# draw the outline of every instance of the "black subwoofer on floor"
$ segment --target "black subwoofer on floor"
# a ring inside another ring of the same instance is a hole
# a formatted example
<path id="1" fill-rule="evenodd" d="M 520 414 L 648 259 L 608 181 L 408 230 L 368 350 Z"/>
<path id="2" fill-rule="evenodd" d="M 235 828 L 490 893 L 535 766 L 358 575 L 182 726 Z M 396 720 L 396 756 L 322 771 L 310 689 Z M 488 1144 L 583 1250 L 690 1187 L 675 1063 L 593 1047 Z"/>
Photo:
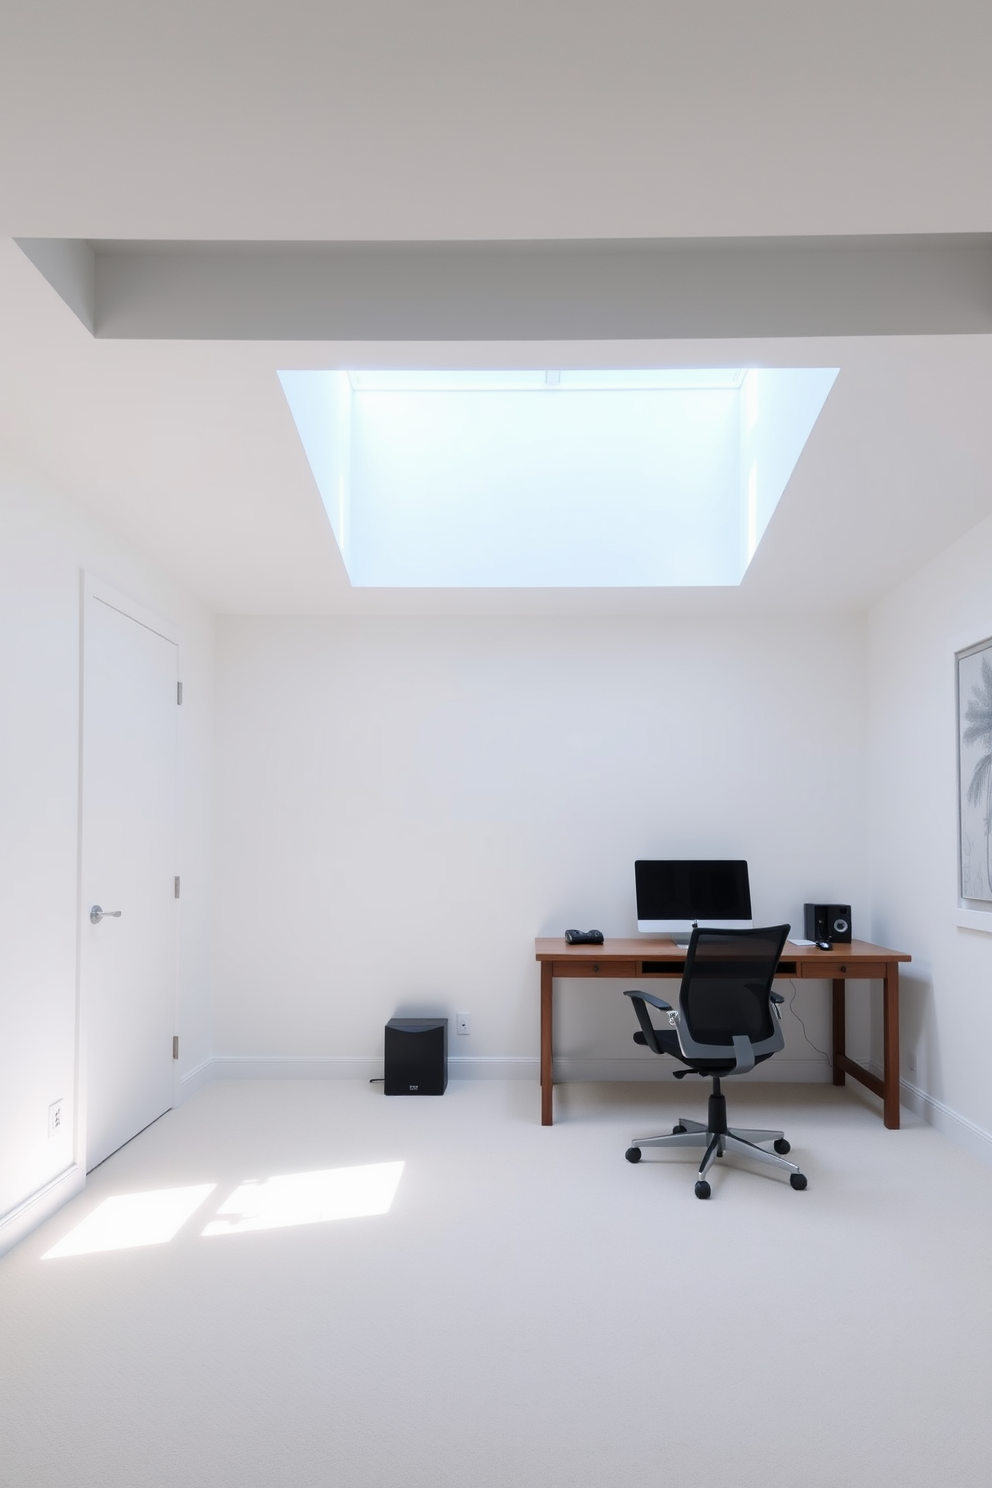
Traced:
<path id="1" fill-rule="evenodd" d="M 385 1027 L 384 1070 L 384 1094 L 389 1095 L 442 1095 L 447 1085 L 447 1018 L 392 1018 Z"/>

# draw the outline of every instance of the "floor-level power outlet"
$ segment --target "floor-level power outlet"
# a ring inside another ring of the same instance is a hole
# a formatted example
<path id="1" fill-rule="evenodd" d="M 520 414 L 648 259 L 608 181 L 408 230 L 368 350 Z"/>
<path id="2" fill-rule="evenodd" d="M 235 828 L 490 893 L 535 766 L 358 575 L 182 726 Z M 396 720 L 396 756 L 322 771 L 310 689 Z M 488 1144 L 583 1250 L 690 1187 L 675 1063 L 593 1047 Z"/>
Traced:
<path id="1" fill-rule="evenodd" d="M 457 1012 L 455 1016 L 455 1025 L 456 1033 L 460 1035 L 470 1035 L 470 1014 L 467 1012 Z"/>

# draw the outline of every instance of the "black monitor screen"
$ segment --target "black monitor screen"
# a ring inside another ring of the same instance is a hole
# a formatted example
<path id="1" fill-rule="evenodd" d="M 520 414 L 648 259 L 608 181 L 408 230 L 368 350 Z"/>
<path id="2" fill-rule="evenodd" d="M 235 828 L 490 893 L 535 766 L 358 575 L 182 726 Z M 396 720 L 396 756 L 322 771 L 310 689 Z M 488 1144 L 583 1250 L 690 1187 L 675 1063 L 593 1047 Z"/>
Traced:
<path id="1" fill-rule="evenodd" d="M 743 860 L 637 860 L 635 866 L 637 920 L 751 920 L 751 907 L 747 863 Z"/>

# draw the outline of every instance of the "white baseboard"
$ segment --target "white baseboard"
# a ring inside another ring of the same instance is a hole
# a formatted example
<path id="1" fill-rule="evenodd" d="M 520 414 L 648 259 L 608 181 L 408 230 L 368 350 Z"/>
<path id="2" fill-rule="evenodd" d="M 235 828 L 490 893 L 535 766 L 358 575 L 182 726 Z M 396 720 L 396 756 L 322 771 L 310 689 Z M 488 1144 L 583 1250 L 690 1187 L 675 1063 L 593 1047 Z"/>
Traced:
<path id="1" fill-rule="evenodd" d="M 218 1055 L 202 1063 L 183 1077 L 183 1099 L 214 1079 L 381 1079 L 383 1072 L 382 1056 L 283 1056 Z M 535 1056 L 471 1056 L 449 1055 L 449 1079 L 530 1079 L 536 1082 L 539 1077 L 539 1059 Z"/>
<path id="2" fill-rule="evenodd" d="M 384 1067 L 381 1056 L 216 1055 L 187 1073 L 181 1081 L 183 1100 L 214 1079 L 381 1079 Z M 554 1061 L 555 1081 L 671 1081 L 676 1067 L 672 1061 L 635 1056 L 615 1057 L 560 1055 Z M 537 1056 L 477 1056 L 452 1054 L 448 1060 L 449 1079 L 539 1080 L 539 1060 Z M 825 1060 L 778 1058 L 765 1062 L 748 1078 L 778 1083 L 829 1082 L 833 1076 Z"/>
<path id="3" fill-rule="evenodd" d="M 187 1072 L 180 1081 L 184 1100 L 215 1079 L 381 1079 L 383 1066 L 381 1056 L 216 1055 Z M 555 1082 L 614 1081 L 673 1081 L 676 1066 L 668 1060 L 635 1056 L 609 1058 L 559 1054 L 554 1061 Z M 988 1166 L 992 1167 L 992 1135 L 933 1096 L 902 1078 L 901 1098 L 906 1107 Z M 449 1079 L 539 1080 L 538 1056 L 474 1056 L 449 1054 Z M 780 1057 L 765 1062 L 748 1076 L 749 1082 L 786 1083 L 830 1083 L 833 1074 L 826 1060 Z M 0 1253 L 16 1240 L 6 1240 L 6 1228 L 19 1210 L 0 1220 Z M 75 1188 L 53 1201 L 50 1209 L 39 1215 L 44 1218 L 75 1192 Z M 881 1078 L 881 1066 L 873 1059 L 862 1059 L 866 1067 Z M 39 1202 L 46 1189 L 27 1203 Z M 29 1221 L 23 1234 L 41 1219 Z"/>
<path id="4" fill-rule="evenodd" d="M 975 1157 L 987 1167 L 992 1167 L 992 1134 L 952 1109 L 945 1103 L 902 1078 L 900 1084 L 900 1097 L 903 1104 L 955 1144 Z"/>
<path id="5" fill-rule="evenodd" d="M 331 1079 L 370 1079 L 382 1076 L 382 1058 L 357 1056 L 246 1055 L 215 1055 L 210 1062 L 210 1079 L 298 1079 L 310 1080 Z"/>
<path id="6" fill-rule="evenodd" d="M 471 1056 L 449 1055 L 449 1078 L 456 1079 L 530 1080 L 538 1084 L 540 1075 L 540 1062 L 538 1056 Z"/>
<path id="7" fill-rule="evenodd" d="M 213 1058 L 209 1057 L 183 1074 L 178 1083 L 178 1097 L 177 1104 L 181 1104 L 214 1079 L 215 1075 Z"/>
<path id="8" fill-rule="evenodd" d="M 0 1218 L 0 1256 L 6 1253 L 85 1187 L 85 1173 L 81 1165 L 73 1164 L 40 1189 Z"/>
<path id="9" fill-rule="evenodd" d="M 931 1095 L 902 1076 L 900 1082 L 900 1103 L 944 1136 L 988 1167 L 992 1167 L 992 1134 L 954 1110 L 944 1102 Z M 881 1079 L 883 1072 L 881 1062 L 869 1059 L 865 1065 Z"/>
<path id="10" fill-rule="evenodd" d="M 554 1059 L 554 1077 L 556 1082 L 580 1081 L 651 1081 L 672 1082 L 679 1067 L 673 1060 L 639 1056 L 627 1056 L 610 1058 L 561 1055 Z M 823 1058 L 795 1059 L 778 1056 L 764 1062 L 746 1077 L 749 1082 L 786 1083 L 829 1083 L 832 1079 L 832 1070 Z"/>

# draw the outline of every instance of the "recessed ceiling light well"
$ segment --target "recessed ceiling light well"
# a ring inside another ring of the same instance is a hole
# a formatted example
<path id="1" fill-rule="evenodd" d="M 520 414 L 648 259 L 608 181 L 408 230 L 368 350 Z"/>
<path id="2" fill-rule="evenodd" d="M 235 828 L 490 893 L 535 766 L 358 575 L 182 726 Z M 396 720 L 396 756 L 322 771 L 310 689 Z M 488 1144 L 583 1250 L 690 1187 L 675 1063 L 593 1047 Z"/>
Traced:
<path id="1" fill-rule="evenodd" d="M 838 373 L 836 368 L 631 369 L 281 371 L 279 375 L 349 575 L 355 587 L 632 587 L 737 585 L 745 573 Z"/>

